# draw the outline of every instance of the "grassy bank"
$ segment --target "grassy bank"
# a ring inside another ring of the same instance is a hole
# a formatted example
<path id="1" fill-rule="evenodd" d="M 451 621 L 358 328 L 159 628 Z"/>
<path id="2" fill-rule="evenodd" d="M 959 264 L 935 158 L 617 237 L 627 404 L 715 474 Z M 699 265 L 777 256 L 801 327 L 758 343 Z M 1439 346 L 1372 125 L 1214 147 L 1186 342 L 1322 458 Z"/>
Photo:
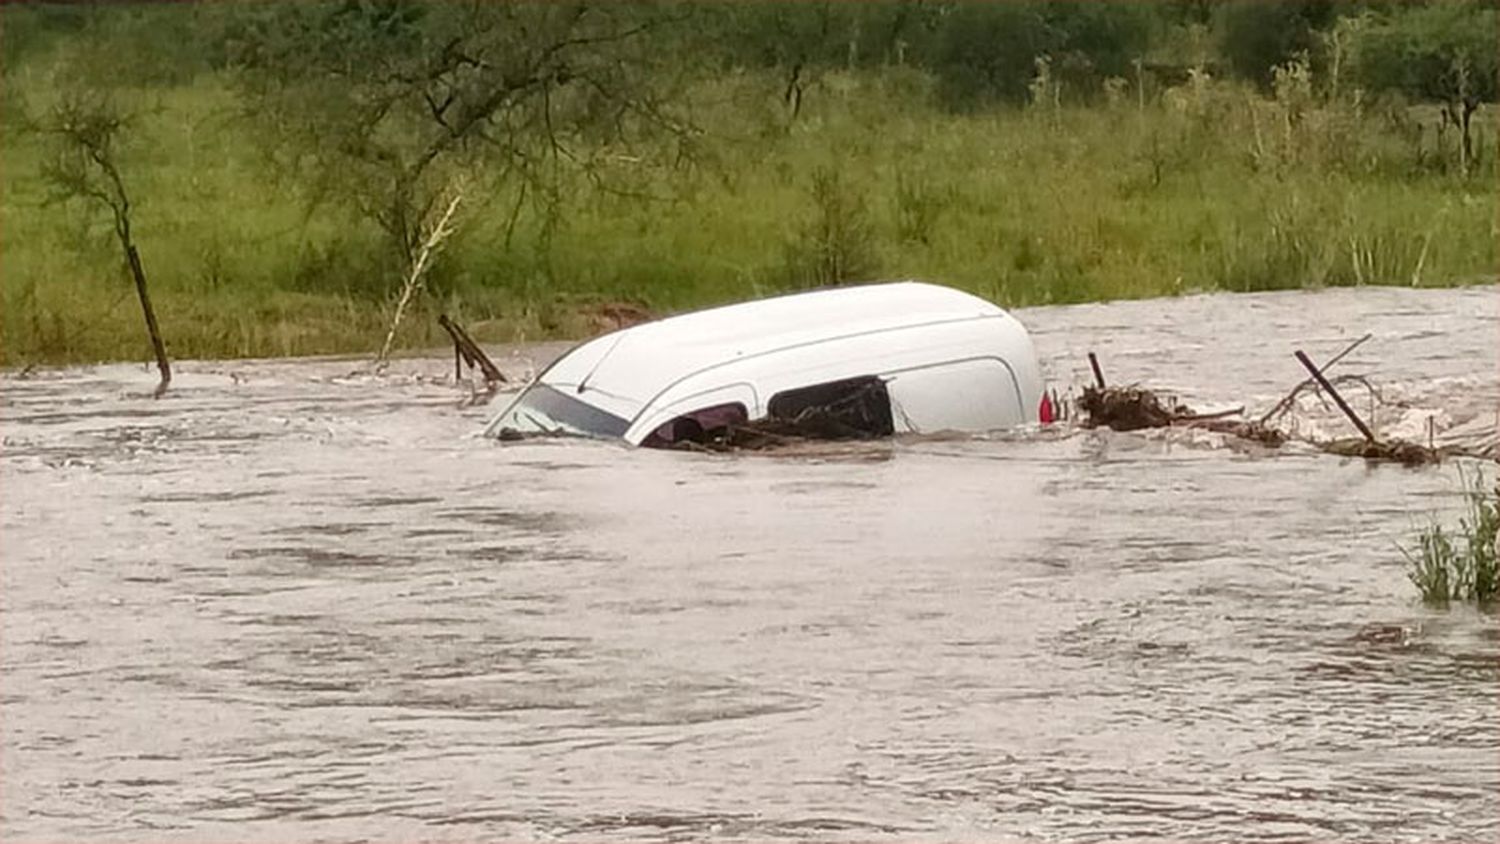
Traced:
<path id="1" fill-rule="evenodd" d="M 795 118 L 783 107 L 778 80 L 746 72 L 696 86 L 693 116 L 704 131 L 691 159 L 671 168 L 648 168 L 629 153 L 611 154 L 606 169 L 626 193 L 600 193 L 579 177 L 564 176 L 550 210 L 519 197 L 495 174 L 475 173 L 457 234 L 435 265 L 431 292 L 399 336 L 405 346 L 437 345 L 443 338 L 430 316 L 446 309 L 490 341 L 584 334 L 588 303 L 624 299 L 669 312 L 848 278 L 920 277 L 963 287 L 1007 305 L 1168 295 L 1197 290 L 1254 290 L 1352 284 L 1441 285 L 1494 277 L 1496 229 L 1493 117 L 1481 113 L 1480 169 L 1463 177 L 1439 145 L 1435 115 L 1422 109 L 1257 94 L 1242 86 L 1199 79 L 1142 100 L 1130 95 L 1089 107 L 1045 106 L 956 115 L 934 107 L 927 76 L 896 71 L 823 75 Z M 272 179 L 221 81 L 209 75 L 191 84 L 138 90 L 126 98 L 137 116 L 121 166 L 136 203 L 135 230 L 170 350 L 177 357 L 261 356 L 374 351 L 384 334 L 395 267 L 366 223 L 307 205 L 294 186 Z M 141 358 L 147 350 L 138 310 L 105 219 L 80 207 L 52 204 L 39 174 L 45 140 L 6 120 L 0 133 L 3 365 Z M 23 71 L 11 74 L 5 112 L 46 108 L 46 86 Z"/>

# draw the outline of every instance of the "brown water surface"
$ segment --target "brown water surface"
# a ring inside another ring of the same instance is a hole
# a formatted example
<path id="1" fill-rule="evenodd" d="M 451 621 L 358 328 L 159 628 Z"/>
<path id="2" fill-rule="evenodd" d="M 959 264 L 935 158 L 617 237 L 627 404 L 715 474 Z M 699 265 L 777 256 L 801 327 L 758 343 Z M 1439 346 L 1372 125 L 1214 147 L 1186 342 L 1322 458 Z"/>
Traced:
<path id="1" fill-rule="evenodd" d="M 351 361 L 185 363 L 168 398 L 150 400 L 151 372 L 134 365 L 76 368 L 2 380 L 0 832 L 7 841 L 624 839 L 650 841 L 717 839 L 1474 841 L 1500 838 L 1500 631 L 1495 616 L 1420 607 L 1396 546 L 1434 515 L 1451 521 L 1462 505 L 1455 469 L 1373 466 L 1293 446 L 1276 454 L 1191 432 L 1128 434 L 1067 429 L 736 455 L 669 454 L 587 442 L 498 443 L 473 436 L 494 408 L 461 408 L 446 357 L 405 361 L 383 378 L 353 374 Z M 1293 347 L 1324 359 L 1367 330 L 1375 335 L 1337 370 L 1369 376 L 1383 391 L 1375 419 L 1383 431 L 1461 442 L 1492 443 L 1499 400 L 1495 288 L 1436 291 L 1372 289 L 1186 299 L 1022 310 L 1056 387 L 1085 383 L 1084 351 L 1098 350 L 1110 379 L 1175 389 L 1199 409 L 1269 406 L 1302 376 Z M 1337 415 L 1308 400 L 1298 422 L 1304 433 L 1347 435 Z M 501 360 L 513 372 L 530 366 L 519 351 Z"/>

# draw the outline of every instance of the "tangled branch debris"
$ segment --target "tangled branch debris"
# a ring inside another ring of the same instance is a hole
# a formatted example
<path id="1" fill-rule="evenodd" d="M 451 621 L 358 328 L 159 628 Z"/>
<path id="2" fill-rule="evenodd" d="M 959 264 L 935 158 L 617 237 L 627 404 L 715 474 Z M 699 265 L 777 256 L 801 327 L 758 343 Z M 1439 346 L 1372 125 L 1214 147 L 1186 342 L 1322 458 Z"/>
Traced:
<path id="1" fill-rule="evenodd" d="M 1446 455 L 1464 453 L 1454 449 L 1443 450 L 1430 448 L 1414 443 L 1398 440 L 1385 441 L 1354 438 L 1345 438 L 1316 444 L 1326 452 L 1342 456 L 1362 457 L 1368 460 L 1381 460 L 1398 462 L 1407 465 L 1425 465 L 1439 462 Z"/>
<path id="2" fill-rule="evenodd" d="M 1128 431 L 1169 426 L 1192 415 L 1189 409 L 1170 398 L 1159 396 L 1152 391 L 1137 386 L 1121 387 L 1106 387 L 1092 385 L 1085 387 L 1079 400 L 1079 406 L 1086 415 L 1084 424 L 1088 427 L 1107 427 L 1119 431 Z"/>
<path id="3" fill-rule="evenodd" d="M 1150 390 L 1137 386 L 1101 388 L 1093 385 L 1084 388 L 1078 406 L 1084 412 L 1084 427 L 1106 427 L 1119 431 L 1132 431 L 1150 428 L 1179 427 L 1194 427 L 1231 435 L 1276 448 L 1286 441 L 1286 436 L 1280 431 L 1257 422 L 1225 418 L 1243 412 L 1242 408 L 1202 415 L 1168 397 L 1164 398 Z"/>
<path id="4" fill-rule="evenodd" d="M 1290 440 L 1289 435 L 1270 424 L 1294 408 L 1297 397 L 1310 388 L 1321 398 L 1325 393 L 1363 436 L 1328 440 L 1303 440 L 1328 453 L 1343 456 L 1397 462 L 1410 466 L 1431 464 L 1453 456 L 1485 457 L 1482 453 L 1455 446 L 1436 448 L 1408 441 L 1380 439 L 1339 394 L 1336 383 L 1360 383 L 1377 396 L 1378 392 L 1365 378 L 1351 375 L 1329 380 L 1323 372 L 1369 338 L 1366 334 L 1319 369 L 1300 350 L 1295 354 L 1312 375 L 1256 421 L 1226 418 L 1243 412 L 1243 408 L 1220 413 L 1200 414 L 1173 399 L 1139 386 L 1105 387 L 1096 359 L 1089 355 L 1097 384 L 1085 388 L 1079 401 L 1084 427 L 1106 427 L 1119 431 L 1172 427 L 1194 427 L 1223 433 L 1275 448 Z"/>

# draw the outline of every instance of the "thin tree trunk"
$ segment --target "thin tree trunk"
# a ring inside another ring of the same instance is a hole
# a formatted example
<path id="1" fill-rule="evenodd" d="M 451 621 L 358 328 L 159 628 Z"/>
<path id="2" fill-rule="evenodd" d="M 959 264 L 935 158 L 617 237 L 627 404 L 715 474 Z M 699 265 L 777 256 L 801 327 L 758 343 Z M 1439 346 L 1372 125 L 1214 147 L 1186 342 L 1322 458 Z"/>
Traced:
<path id="1" fill-rule="evenodd" d="M 154 310 L 149 297 L 147 283 L 138 252 L 134 245 L 126 238 L 122 238 L 138 295 L 160 374 L 160 381 L 154 393 L 154 397 L 160 398 L 169 387 L 171 380 L 171 369 L 165 346 L 160 333 Z"/>
<path id="2" fill-rule="evenodd" d="M 1474 153 L 1471 130 L 1471 122 L 1472 116 L 1477 108 L 1477 101 L 1473 102 L 1465 100 L 1461 107 L 1462 167 L 1462 173 L 1466 178 L 1469 174 L 1474 162 Z"/>

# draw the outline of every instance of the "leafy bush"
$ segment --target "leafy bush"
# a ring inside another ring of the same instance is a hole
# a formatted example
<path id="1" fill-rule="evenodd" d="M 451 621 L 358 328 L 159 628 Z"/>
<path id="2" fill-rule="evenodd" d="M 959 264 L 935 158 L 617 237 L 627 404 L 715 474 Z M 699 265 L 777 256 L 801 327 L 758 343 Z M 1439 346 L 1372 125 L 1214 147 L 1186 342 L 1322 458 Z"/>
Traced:
<path id="1" fill-rule="evenodd" d="M 1147 47 L 1152 29 L 1153 7 L 1131 3 L 1066 2 L 1026 3 L 961 3 L 943 19 L 929 64 L 939 80 L 939 93 L 949 107 L 970 108 L 994 101 L 1017 103 L 1025 101 L 1040 58 L 1046 60 L 1049 69 L 1072 98 L 1097 96 L 1105 78 L 1125 76 Z"/>
<path id="2" fill-rule="evenodd" d="M 973 108 L 990 101 L 1023 102 L 1027 95 L 1036 57 L 1047 52 L 1051 46 L 1044 21 L 1033 4 L 1013 3 L 973 3 L 961 5 L 950 13 L 940 31 L 932 64 L 937 77 L 939 94 L 948 106 L 956 108 Z"/>
<path id="3" fill-rule="evenodd" d="M 1459 169 L 1468 176 L 1484 147 L 1475 144 L 1472 119 L 1481 103 L 1496 101 L 1500 51 L 1496 38 L 1500 15 L 1492 5 L 1473 2 L 1452 2 L 1404 7 L 1356 29 L 1352 47 L 1355 72 L 1360 83 L 1374 91 L 1399 93 L 1408 97 L 1442 103 L 1440 130 L 1449 125 L 1459 130 Z"/>
<path id="4" fill-rule="evenodd" d="M 1221 52 L 1228 65 L 1238 75 L 1266 88 L 1271 85 L 1274 68 L 1285 64 L 1300 53 L 1317 55 L 1319 44 L 1318 32 L 1333 22 L 1336 8 L 1326 0 L 1238 0 L 1219 7 L 1215 23 Z"/>
<path id="5" fill-rule="evenodd" d="M 1396 90 L 1414 99 L 1447 102 L 1469 97 L 1482 101 L 1495 101 L 1497 92 L 1497 27 L 1500 17 L 1493 5 L 1470 2 L 1454 2 L 1402 7 L 1357 29 L 1353 45 L 1355 74 L 1359 82 L 1372 90 Z"/>

